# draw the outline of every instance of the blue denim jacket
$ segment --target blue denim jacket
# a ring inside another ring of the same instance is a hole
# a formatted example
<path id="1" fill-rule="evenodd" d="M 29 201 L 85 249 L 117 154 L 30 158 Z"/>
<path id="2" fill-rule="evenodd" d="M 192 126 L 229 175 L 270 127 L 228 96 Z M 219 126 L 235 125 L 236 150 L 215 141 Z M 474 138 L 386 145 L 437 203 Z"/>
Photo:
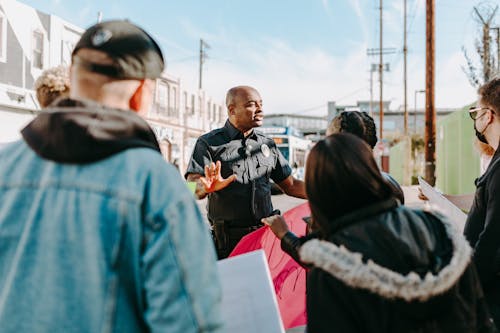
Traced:
<path id="1" fill-rule="evenodd" d="M 0 332 L 121 332 L 220 332 L 222 328 L 220 310 L 221 294 L 213 245 L 194 199 L 174 167 L 165 163 L 157 152 L 144 148 L 130 149 L 97 162 L 83 165 L 58 163 L 40 158 L 23 141 L 9 145 L 0 151 Z"/>

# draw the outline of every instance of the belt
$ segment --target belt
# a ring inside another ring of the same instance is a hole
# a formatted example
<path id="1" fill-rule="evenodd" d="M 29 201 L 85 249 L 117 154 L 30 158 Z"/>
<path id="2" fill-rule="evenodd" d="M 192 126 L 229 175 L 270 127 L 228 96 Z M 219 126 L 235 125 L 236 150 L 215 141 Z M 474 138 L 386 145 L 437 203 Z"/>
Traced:
<path id="1" fill-rule="evenodd" d="M 228 225 L 227 229 L 228 228 L 230 230 L 246 232 L 251 232 L 256 230 L 262 227 L 264 225 L 261 223 L 258 225 L 256 225 L 244 227 L 234 226 Z"/>
<path id="2" fill-rule="evenodd" d="M 237 228 L 246 228 L 258 226 L 260 225 L 261 227 L 262 223 L 259 221 L 255 221 L 252 219 L 225 220 L 215 220 L 210 219 L 210 222 L 212 225 L 217 223 L 218 224 L 222 224 L 227 228 L 232 228 L 230 229 Z"/>

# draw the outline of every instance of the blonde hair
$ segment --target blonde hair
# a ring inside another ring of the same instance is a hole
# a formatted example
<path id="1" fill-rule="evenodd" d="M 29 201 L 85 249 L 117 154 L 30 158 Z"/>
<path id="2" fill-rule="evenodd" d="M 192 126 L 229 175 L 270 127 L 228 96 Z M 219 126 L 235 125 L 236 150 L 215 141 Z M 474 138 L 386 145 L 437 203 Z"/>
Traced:
<path id="1" fill-rule="evenodd" d="M 494 148 L 489 145 L 480 141 L 476 138 L 474 144 L 476 148 L 481 155 L 492 156 L 493 156 L 495 152 Z"/>
<path id="2" fill-rule="evenodd" d="M 61 96 L 68 95 L 70 87 L 69 70 L 66 66 L 61 65 L 56 67 L 45 70 L 35 82 L 34 87 L 36 91 L 37 98 L 39 102 L 41 107 L 44 108 L 51 104 L 55 100 Z"/>

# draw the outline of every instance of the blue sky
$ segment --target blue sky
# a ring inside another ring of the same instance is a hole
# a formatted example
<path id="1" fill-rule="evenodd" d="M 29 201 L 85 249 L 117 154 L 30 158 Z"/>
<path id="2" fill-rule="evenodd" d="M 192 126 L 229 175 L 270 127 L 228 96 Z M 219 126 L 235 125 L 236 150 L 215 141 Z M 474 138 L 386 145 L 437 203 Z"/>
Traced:
<path id="1" fill-rule="evenodd" d="M 167 60 L 167 73 L 182 79 L 183 85 L 193 90 L 197 88 L 199 39 L 203 38 L 210 46 L 204 74 L 204 88 L 215 98 L 222 101 L 227 89 L 237 84 L 250 84 L 260 90 L 268 113 L 326 114 L 326 101 L 335 100 L 339 104 L 349 104 L 369 99 L 369 70 L 371 62 L 377 62 L 379 58 L 366 56 L 366 48 L 378 48 L 378 0 L 258 0 L 248 1 L 232 0 L 134 1 L 126 0 L 86 1 L 64 0 L 21 0 L 44 12 L 56 15 L 83 28 L 96 22 L 98 10 L 103 12 L 103 19 L 127 18 L 145 28 L 159 41 Z M 465 63 L 461 49 L 463 45 L 473 54 L 473 41 L 480 31 L 472 15 L 473 6 L 479 1 L 471 0 L 438 0 L 436 6 L 436 107 L 460 107 L 475 100 L 475 90 L 469 83 L 461 68 Z M 394 109 L 403 103 L 403 57 L 401 52 L 403 41 L 403 0 L 384 0 L 384 47 L 396 48 L 398 53 L 385 56 L 385 62 L 390 62 L 391 72 L 385 73 L 384 99 L 390 99 Z M 409 29 L 408 82 L 408 104 L 413 108 L 415 91 L 425 88 L 425 0 L 407 0 Z M 378 77 L 374 74 L 374 95 L 378 99 Z M 422 93 L 417 99 L 418 106 L 423 107 L 424 97 Z M 496 21 L 500 24 L 499 14 Z"/>

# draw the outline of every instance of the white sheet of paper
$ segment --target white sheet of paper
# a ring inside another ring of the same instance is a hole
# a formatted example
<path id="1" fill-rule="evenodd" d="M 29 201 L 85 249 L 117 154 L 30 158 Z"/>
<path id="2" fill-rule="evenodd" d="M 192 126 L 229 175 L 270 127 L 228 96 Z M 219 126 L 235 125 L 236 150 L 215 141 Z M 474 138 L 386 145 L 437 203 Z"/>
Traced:
<path id="1" fill-rule="evenodd" d="M 225 325 L 226 332 L 251 333 L 259 332 L 274 333 L 285 333 L 277 303 L 276 297 L 264 251 L 258 250 L 252 252 L 218 261 L 218 267 L 221 280 L 223 297 L 222 298 L 222 314 Z"/>
<path id="2" fill-rule="evenodd" d="M 419 184 L 421 188 L 424 195 L 429 199 L 429 203 L 433 206 L 437 207 L 439 211 L 447 216 L 452 222 L 456 224 L 457 228 L 461 231 L 463 231 L 467 219 L 467 215 L 461 210 L 437 191 L 428 183 L 422 178 L 418 177 Z"/>

